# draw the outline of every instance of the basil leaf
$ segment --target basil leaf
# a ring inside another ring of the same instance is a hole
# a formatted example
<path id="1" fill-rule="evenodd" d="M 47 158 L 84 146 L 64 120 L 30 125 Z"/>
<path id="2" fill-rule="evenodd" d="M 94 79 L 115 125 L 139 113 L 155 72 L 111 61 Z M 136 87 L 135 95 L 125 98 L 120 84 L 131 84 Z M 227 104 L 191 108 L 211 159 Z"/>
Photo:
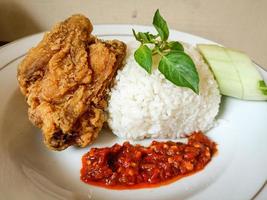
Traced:
<path id="1" fill-rule="evenodd" d="M 152 52 L 150 48 L 145 45 L 142 45 L 135 51 L 134 56 L 134 57 L 137 63 L 142 67 L 150 74 L 151 74 L 152 68 Z"/>
<path id="2" fill-rule="evenodd" d="M 172 41 L 168 43 L 167 46 L 172 50 L 184 51 L 183 45 L 177 41 Z"/>
<path id="3" fill-rule="evenodd" d="M 143 43 L 152 43 L 154 38 L 155 38 L 155 36 L 151 34 L 147 33 L 149 32 L 142 33 L 144 32 L 139 32 L 138 35 L 139 39 L 140 38 Z"/>
<path id="4" fill-rule="evenodd" d="M 149 38 L 147 34 L 145 33 L 139 32 L 138 35 L 142 42 L 145 43 L 149 43 Z"/>
<path id="5" fill-rule="evenodd" d="M 136 40 L 139 41 L 140 41 L 139 38 L 136 33 L 134 29 L 132 29 L 133 34 Z"/>
<path id="6" fill-rule="evenodd" d="M 135 51 L 134 55 L 135 61 L 151 75 L 152 69 L 152 55 L 159 55 L 161 58 L 158 68 L 161 73 L 171 82 L 178 86 L 187 87 L 191 89 L 198 94 L 199 92 L 199 76 L 193 61 L 184 51 L 183 45 L 177 41 L 168 42 L 169 32 L 168 26 L 166 22 L 160 14 L 158 8 L 154 15 L 153 24 L 159 34 L 155 35 L 148 32 L 140 32 L 136 33 L 134 29 L 132 29 L 135 39 L 141 43 L 141 46 Z M 262 91 L 267 89 L 259 82 L 259 87 L 261 87 Z M 150 48 L 153 44 L 154 46 L 151 50 Z M 150 44 L 149 47 L 144 44 Z"/>
<path id="7" fill-rule="evenodd" d="M 154 40 L 159 36 L 151 34 L 148 32 L 147 32 L 143 34 L 147 34 L 146 35 L 148 39 L 151 43 L 154 43 L 153 39 Z"/>
<path id="8" fill-rule="evenodd" d="M 193 61 L 192 60 L 188 55 L 183 52 L 179 51 L 175 51 L 177 52 L 171 52 L 162 57 L 159 64 L 159 70 L 165 77 L 167 79 L 173 83 L 178 86 L 187 87 L 191 89 L 196 93 L 198 94 L 199 92 L 199 76 Z"/>
<path id="9" fill-rule="evenodd" d="M 169 30 L 168 26 L 166 22 L 162 17 L 159 12 L 159 10 L 158 8 L 154 16 L 153 20 L 153 24 L 159 34 L 160 38 L 164 41 L 166 41 L 168 39 L 169 35 Z"/>
<path id="10" fill-rule="evenodd" d="M 132 29 L 134 37 L 136 38 L 136 40 L 142 43 L 151 43 L 155 42 L 153 40 L 158 36 L 148 33 L 150 32 L 140 32 L 136 33 L 134 29 Z"/>

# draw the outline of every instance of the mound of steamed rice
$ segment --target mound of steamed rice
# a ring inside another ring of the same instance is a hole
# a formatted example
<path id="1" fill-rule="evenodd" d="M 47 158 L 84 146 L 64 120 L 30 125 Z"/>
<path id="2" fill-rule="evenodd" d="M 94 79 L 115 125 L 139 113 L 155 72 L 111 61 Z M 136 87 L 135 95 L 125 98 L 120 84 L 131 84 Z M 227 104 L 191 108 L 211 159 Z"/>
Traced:
<path id="1" fill-rule="evenodd" d="M 197 50 L 192 46 L 184 45 L 186 51 L 192 58 L 196 66 L 200 79 L 200 94 L 198 95 L 188 88 L 178 87 L 166 79 L 155 66 L 151 75 L 149 74 L 136 63 L 133 56 L 136 45 L 135 41 L 128 44 L 128 54 L 124 68 L 118 72 L 113 89 L 111 89 L 108 110 L 108 123 L 114 134 L 120 137 L 129 139 L 158 138 L 175 138 L 197 131 L 206 131 L 213 126 L 215 117 L 218 113 L 221 96 L 220 95 L 217 84 L 209 68 Z"/>

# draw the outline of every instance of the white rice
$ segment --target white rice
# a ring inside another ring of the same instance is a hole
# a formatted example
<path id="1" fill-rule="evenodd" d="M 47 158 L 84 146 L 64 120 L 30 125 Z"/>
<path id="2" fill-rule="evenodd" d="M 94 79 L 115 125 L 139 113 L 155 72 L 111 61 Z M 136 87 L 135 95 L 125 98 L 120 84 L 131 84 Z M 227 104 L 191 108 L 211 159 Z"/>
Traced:
<path id="1" fill-rule="evenodd" d="M 158 138 L 175 138 L 200 130 L 205 132 L 213 126 L 215 117 L 218 113 L 221 96 L 220 95 L 217 84 L 211 72 L 199 53 L 194 47 L 188 45 L 184 45 L 186 52 L 190 55 L 194 62 L 200 77 L 200 95 L 195 94 L 191 89 L 176 86 L 168 80 L 154 67 L 152 74 L 150 75 L 135 62 L 133 54 L 137 44 L 134 42 L 128 43 L 128 55 L 126 60 L 126 64 L 123 69 L 119 71 L 115 81 L 115 85 L 111 91 L 108 107 L 108 123 L 114 134 L 120 137 L 129 139 Z"/>

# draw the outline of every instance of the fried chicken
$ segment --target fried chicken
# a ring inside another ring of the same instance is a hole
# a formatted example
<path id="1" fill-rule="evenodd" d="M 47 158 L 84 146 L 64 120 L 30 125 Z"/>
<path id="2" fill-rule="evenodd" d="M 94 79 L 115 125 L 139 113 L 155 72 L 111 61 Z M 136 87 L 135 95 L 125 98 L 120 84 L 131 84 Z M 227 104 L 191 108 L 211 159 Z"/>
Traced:
<path id="1" fill-rule="evenodd" d="M 107 94 L 112 84 L 118 69 L 122 66 L 126 53 L 126 45 L 122 42 L 116 40 L 110 41 L 101 41 L 91 34 L 93 27 L 89 20 L 85 17 L 81 15 L 73 15 L 73 16 L 55 26 L 50 32 L 46 33 L 42 41 L 36 47 L 31 49 L 18 68 L 18 73 L 17 77 L 21 91 L 26 97 L 29 106 L 28 113 L 30 121 L 38 127 L 42 129 L 45 144 L 50 148 L 56 150 L 62 150 L 71 145 L 75 145 L 84 147 L 92 142 L 98 135 L 102 127 L 105 120 L 105 109 L 107 105 Z"/>

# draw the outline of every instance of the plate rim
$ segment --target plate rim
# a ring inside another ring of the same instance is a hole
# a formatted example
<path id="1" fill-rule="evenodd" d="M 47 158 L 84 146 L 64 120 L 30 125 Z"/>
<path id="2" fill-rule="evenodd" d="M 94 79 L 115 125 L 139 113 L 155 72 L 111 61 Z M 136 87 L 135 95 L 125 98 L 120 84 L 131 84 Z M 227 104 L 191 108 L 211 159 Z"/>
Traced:
<path id="1" fill-rule="evenodd" d="M 0 56 L 6 50 L 10 48 L 13 48 L 20 44 L 20 42 L 24 42 L 30 39 L 35 37 L 44 35 L 47 31 L 43 32 L 40 32 L 25 36 L 21 38 L 15 40 L 0 47 Z M 141 29 L 151 29 L 154 27 L 145 25 L 129 24 L 95 24 L 94 26 L 96 30 L 94 31 L 101 31 L 103 28 L 106 29 L 109 27 L 113 27 L 126 28 L 129 30 L 129 27 Z M 218 43 L 200 36 L 181 31 L 176 30 L 174 29 L 170 29 L 170 32 L 174 32 L 191 37 L 195 38 L 198 40 L 206 41 L 207 43 L 211 43 L 218 44 Z M 23 54 L 15 58 L 4 64 L 0 63 L 0 73 L 9 65 L 13 62 L 22 57 L 25 56 L 26 53 Z M 267 181 L 265 181 L 262 186 L 258 189 L 252 197 L 251 199 L 255 199 L 265 188 L 266 184 L 267 186 Z M 93 31 L 93 35 L 94 34 L 101 37 L 102 36 L 113 36 L 113 34 L 96 34 Z M 253 60 L 252 60 L 254 63 L 264 71 L 267 72 L 267 69 L 258 64 Z M 120 36 L 132 37 L 132 34 L 124 34 Z M 121 34 L 119 34 L 114 34 L 114 36 L 117 36 Z"/>
<path id="2" fill-rule="evenodd" d="M 96 31 L 103 31 L 103 29 L 107 29 L 107 27 L 118 27 L 121 29 L 128 29 L 128 32 L 129 32 L 129 27 L 140 29 L 154 29 L 153 26 L 146 25 L 132 24 L 108 24 L 102 23 L 104 24 L 98 23 L 100 24 L 95 24 L 94 27 L 93 34 L 95 30 Z M 17 43 L 22 42 L 40 35 L 44 35 L 47 31 L 42 31 L 44 32 L 39 32 L 24 36 L 8 43 L 1 46 L 0 47 L 0 56 L 2 52 L 8 48 L 12 47 L 12 45 L 17 45 Z M 220 45 L 224 46 L 223 45 L 215 41 L 207 39 L 207 38 L 200 36 L 196 35 L 186 32 L 173 29 L 170 29 L 170 33 L 173 32 L 179 33 L 186 36 L 195 38 L 199 40 L 202 40 L 208 43 L 211 43 Z M 251 59 L 253 63 L 259 67 L 264 71 L 267 72 L 267 68 L 266 68 L 259 64 L 254 60 Z M 6 67 L 6 66 L 12 62 L 14 61 L 12 60 L 2 66 L 0 65 L 0 71 Z M 106 34 L 96 34 L 96 35 L 101 36 L 105 36 Z M 129 34 L 123 36 L 127 36 L 132 36 L 132 34 L 127 33 Z M 26 54 L 24 54 L 20 56 L 24 56 Z M 108 35 L 111 36 L 111 34 L 107 34 Z M 113 35 L 117 35 L 119 34 L 115 34 Z M 17 59 L 19 58 L 18 56 Z"/>

